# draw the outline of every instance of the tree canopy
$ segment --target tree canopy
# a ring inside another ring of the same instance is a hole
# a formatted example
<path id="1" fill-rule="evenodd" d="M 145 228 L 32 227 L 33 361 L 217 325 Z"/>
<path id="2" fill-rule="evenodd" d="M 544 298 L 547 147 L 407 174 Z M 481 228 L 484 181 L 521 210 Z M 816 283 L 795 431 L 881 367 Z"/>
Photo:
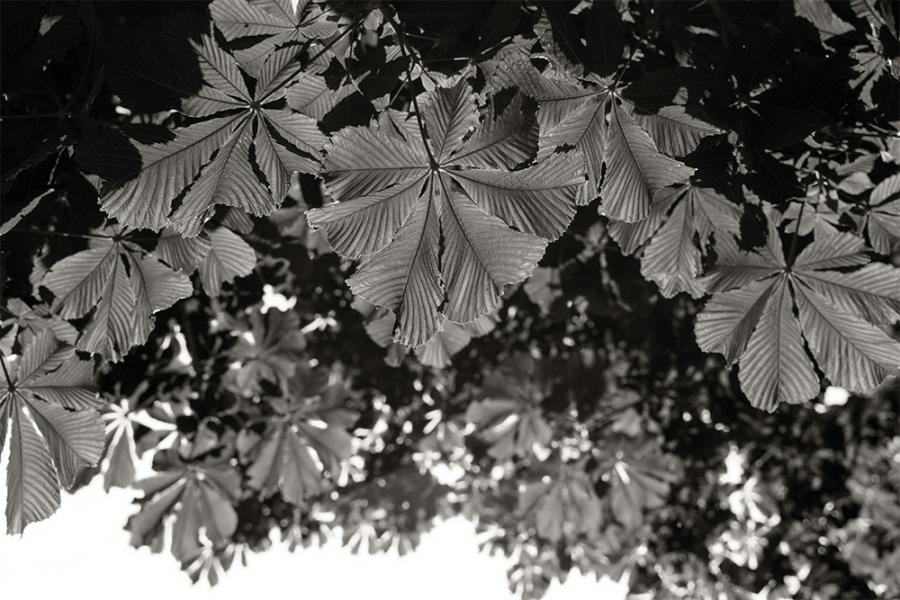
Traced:
<path id="1" fill-rule="evenodd" d="M 714 598 L 805 600 L 895 598 L 900 594 L 900 46 L 897 7 L 881 0 L 762 2 L 653 2 L 648 0 L 484 1 L 215 0 L 211 2 L 2 2 L 2 280 L 0 290 L 0 449 L 8 446 L 6 524 L 13 535 L 57 510 L 61 493 L 100 477 L 104 485 L 140 491 L 128 528 L 132 544 L 171 553 L 191 578 L 216 583 L 236 560 L 269 548 L 273 529 L 294 550 L 337 537 L 355 551 L 411 551 L 437 518 L 462 514 L 476 522 L 486 548 L 510 557 L 509 587 L 524 599 L 536 599 L 572 569 L 629 580 L 631 600 Z"/>

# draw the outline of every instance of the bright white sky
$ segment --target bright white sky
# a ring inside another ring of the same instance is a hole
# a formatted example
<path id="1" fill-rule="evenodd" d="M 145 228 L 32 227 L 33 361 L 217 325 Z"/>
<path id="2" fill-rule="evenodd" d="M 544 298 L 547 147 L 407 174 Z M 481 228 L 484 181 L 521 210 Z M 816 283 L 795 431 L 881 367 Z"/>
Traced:
<path id="1" fill-rule="evenodd" d="M 99 479 L 73 495 L 63 494 L 63 506 L 50 520 L 30 525 L 21 538 L 0 534 L 0 586 L 2 598 L 44 598 L 89 597 L 99 600 L 124 597 L 133 600 L 226 600 L 246 600 L 262 594 L 290 591 L 286 597 L 383 600 L 458 600 L 462 598 L 500 600 L 513 598 L 507 587 L 505 558 L 478 554 L 473 526 L 461 517 L 442 523 L 423 539 L 418 551 L 404 557 L 385 555 L 354 555 L 337 544 L 289 553 L 285 547 L 275 546 L 266 552 L 250 555 L 247 569 L 237 563 L 215 589 L 204 583 L 193 586 L 169 554 L 154 555 L 145 548 L 131 548 L 123 523 L 134 508 L 131 491 L 117 490 L 105 495 Z M 555 584 L 545 600 L 621 600 L 625 593 L 611 582 L 600 582 L 573 572 L 565 586 Z M 0 477 L 0 505 L 5 509 L 5 477 Z M 0 474 L 5 473 L 8 447 L 2 456 Z"/>

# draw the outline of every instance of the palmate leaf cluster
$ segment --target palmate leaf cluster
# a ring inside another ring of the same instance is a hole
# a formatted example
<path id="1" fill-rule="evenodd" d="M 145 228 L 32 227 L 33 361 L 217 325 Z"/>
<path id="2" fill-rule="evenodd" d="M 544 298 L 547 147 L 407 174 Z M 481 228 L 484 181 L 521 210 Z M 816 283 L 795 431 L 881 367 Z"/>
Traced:
<path id="1" fill-rule="evenodd" d="M 533 599 L 572 569 L 629 580 L 633 598 L 755 597 L 810 598 L 890 597 L 897 585 L 885 563 L 897 556 L 895 458 L 900 372 L 900 204 L 896 11 L 879 1 L 764 3 L 539 2 L 389 3 L 265 0 L 121 6 L 110 3 L 3 3 L 3 171 L 0 441 L 8 450 L 6 525 L 13 534 L 56 510 L 61 494 L 102 473 L 103 485 L 142 491 L 128 526 L 133 544 L 170 551 L 193 580 L 215 582 L 240 558 L 269 547 L 273 528 L 293 550 L 337 536 L 353 551 L 413 550 L 436 518 L 463 513 L 477 522 L 485 545 L 510 557 L 510 588 Z M 831 385 L 851 393 L 846 405 L 835 401 Z"/>

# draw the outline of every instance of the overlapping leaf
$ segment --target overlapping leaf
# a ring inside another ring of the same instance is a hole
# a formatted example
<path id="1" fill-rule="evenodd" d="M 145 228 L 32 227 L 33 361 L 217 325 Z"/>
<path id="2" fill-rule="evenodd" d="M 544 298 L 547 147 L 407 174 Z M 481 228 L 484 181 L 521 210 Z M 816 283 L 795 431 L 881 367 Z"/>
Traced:
<path id="1" fill-rule="evenodd" d="M 139 164 L 116 164 L 117 156 L 103 154 L 103 149 L 98 149 L 92 161 L 117 165 L 115 173 L 102 188 L 101 209 L 129 227 L 157 230 L 169 225 L 187 236 L 196 236 L 216 205 L 237 207 L 253 215 L 267 214 L 276 208 L 288 189 L 292 172 L 316 173 L 319 167 L 319 153 L 325 139 L 312 119 L 275 105 L 290 74 L 297 70 L 290 52 L 273 52 L 261 67 L 251 94 L 239 64 L 208 35 L 194 45 L 204 84 L 197 93 L 182 102 L 182 111 L 189 116 L 204 119 L 175 130 L 175 139 L 154 144 L 137 144 Z"/>
<path id="2" fill-rule="evenodd" d="M 532 520 L 538 535 L 553 542 L 557 542 L 565 537 L 574 538 L 582 534 L 590 536 L 599 533 L 602 516 L 602 506 L 599 498 L 587 473 L 577 467 L 562 467 L 555 477 L 528 484 L 520 494 L 517 515 Z"/>
<path id="3" fill-rule="evenodd" d="M 679 478 L 679 470 L 672 458 L 660 452 L 652 443 L 644 442 L 630 441 L 624 444 L 613 445 L 608 451 L 617 458 L 610 463 L 608 472 L 610 509 L 616 520 L 629 530 L 637 529 L 644 521 L 646 511 L 662 507 L 668 495 L 671 484 Z"/>
<path id="4" fill-rule="evenodd" d="M 103 481 L 104 489 L 108 491 L 111 487 L 129 487 L 134 485 L 138 458 L 148 446 L 163 444 L 166 437 L 177 438 L 176 414 L 160 412 L 159 408 L 147 407 L 139 407 L 140 398 L 150 386 L 146 380 L 141 382 L 129 396 L 120 399 L 116 402 L 110 402 L 103 408 L 102 417 L 105 426 L 107 447 Z M 141 445 L 136 444 L 136 431 L 141 431 Z M 160 415 L 166 420 L 159 420 Z"/>
<path id="5" fill-rule="evenodd" d="M 240 364 L 236 373 L 235 382 L 241 393 L 251 393 L 260 390 L 261 379 L 282 387 L 295 372 L 297 363 L 306 347 L 306 339 L 300 328 L 300 319 L 296 312 L 271 309 L 265 313 L 253 312 L 249 314 L 249 329 L 239 336 L 236 344 L 229 352 L 229 356 Z"/>
<path id="6" fill-rule="evenodd" d="M 245 459 L 250 463 L 247 471 L 249 485 L 266 498 L 279 491 L 285 501 L 298 505 L 306 498 L 322 491 L 326 482 L 325 473 L 335 478 L 339 475 L 342 463 L 350 457 L 353 437 L 345 430 L 356 420 L 357 415 L 343 406 L 346 394 L 343 385 L 338 383 L 329 384 L 328 377 L 302 365 L 292 379 L 288 398 L 271 398 L 267 401 L 273 412 L 260 440 L 246 451 Z"/>
<path id="7" fill-rule="evenodd" d="M 680 292 L 686 292 L 698 299 L 705 291 L 700 275 L 702 254 L 706 253 L 712 235 L 727 236 L 739 229 L 740 209 L 711 189 L 686 185 L 662 189 L 656 193 L 647 218 L 636 223 L 612 220 L 609 226 L 610 235 L 619 243 L 625 253 L 632 254 L 642 248 L 642 273 L 644 277 L 656 283 L 665 297 L 671 297 Z"/>
<path id="8" fill-rule="evenodd" d="M 530 456 L 538 449 L 546 449 L 553 438 L 553 431 L 543 416 L 541 408 L 534 398 L 523 397 L 521 390 L 516 390 L 507 383 L 494 376 L 492 381 L 488 381 L 485 385 L 492 390 L 486 398 L 471 404 L 466 413 L 466 421 L 475 425 L 478 436 L 491 446 L 487 452 L 492 456 L 501 460 L 515 456 L 524 457 Z"/>
<path id="9" fill-rule="evenodd" d="M 577 154 L 556 155 L 516 172 L 496 167 L 500 156 L 512 163 L 523 156 L 521 131 L 503 129 L 503 124 L 517 119 L 503 116 L 478 125 L 473 96 L 464 78 L 452 88 L 439 88 L 420 99 L 428 141 L 385 127 L 344 129 L 335 136 L 324 170 L 328 190 L 338 202 L 309 212 L 310 224 L 323 229 L 335 250 L 348 257 L 364 259 L 358 270 L 348 282 L 354 293 L 397 314 L 396 340 L 416 347 L 430 340 L 439 329 L 444 317 L 456 323 L 470 322 L 498 307 L 503 286 L 525 279 L 536 266 L 548 241 L 563 233 L 575 211 L 575 197 L 582 182 L 581 159 Z M 517 102 L 506 110 L 519 110 Z"/>
<path id="10" fill-rule="evenodd" d="M 754 406 L 772 411 L 779 402 L 799 403 L 812 397 L 819 391 L 818 379 L 804 345 L 804 339 L 821 372 L 834 384 L 858 392 L 876 387 L 886 376 L 900 371 L 900 344 L 881 329 L 900 319 L 900 270 L 884 263 L 870 262 L 862 239 L 851 234 L 833 233 L 827 228 L 817 228 L 814 240 L 789 265 L 777 231 L 771 227 L 766 247 L 755 253 L 740 252 L 732 238 L 723 237 L 717 241 L 718 264 L 708 277 L 709 288 L 716 292 L 698 316 L 696 326 L 697 342 L 704 351 L 723 353 L 728 364 L 738 363 L 741 386 Z"/>
<path id="11" fill-rule="evenodd" d="M 827 2 L 818 2 L 814 0 L 794 0 L 794 8 L 797 15 L 811 22 L 818 30 L 820 38 L 824 42 L 832 37 L 837 36 L 853 31 L 853 27 L 836 15 Z"/>
<path id="12" fill-rule="evenodd" d="M 127 528 L 131 533 L 131 542 L 134 546 L 149 545 L 158 550 L 162 543 L 166 518 L 170 515 L 175 515 L 172 530 L 171 552 L 176 558 L 183 561 L 193 558 L 202 548 L 201 533 L 215 545 L 227 544 L 236 530 L 238 517 L 231 503 L 240 495 L 240 475 L 225 461 L 209 459 L 196 461 L 184 459 L 175 449 L 161 451 L 154 459 L 154 468 L 160 473 L 140 481 L 136 486 L 144 492 L 140 511 L 128 519 Z"/>
<path id="13" fill-rule="evenodd" d="M 134 346 L 144 342 L 154 327 L 153 314 L 192 294 L 193 288 L 187 276 L 172 270 L 131 241 L 118 235 L 116 230 L 111 230 L 113 237 L 97 239 L 90 248 L 59 261 L 43 277 L 41 284 L 54 294 L 53 312 L 66 319 L 80 318 L 90 313 L 87 325 L 77 343 L 78 349 L 103 355 L 113 360 L 119 360 Z"/>
<path id="14" fill-rule="evenodd" d="M 336 23 L 326 20 L 324 14 L 315 1 L 301 0 L 294 5 L 290 0 L 217 0 L 210 5 L 210 12 L 217 27 L 229 41 L 250 38 L 257 40 L 251 45 L 235 52 L 236 56 L 241 62 L 249 67 L 252 75 L 259 69 L 267 54 L 276 48 L 295 43 L 327 38 L 336 32 Z"/>
<path id="15" fill-rule="evenodd" d="M 472 339 L 486 335 L 496 327 L 496 319 L 491 315 L 485 315 L 469 323 L 457 324 L 450 321 L 445 322 L 442 330 L 437 333 L 429 342 L 416 349 L 416 356 L 423 365 L 431 366 L 437 368 L 445 368 L 450 366 L 452 357 L 466 347 Z"/>
<path id="16" fill-rule="evenodd" d="M 445 368 L 451 365 L 451 358 L 468 345 L 473 338 L 485 335 L 494 329 L 497 321 L 493 315 L 485 315 L 470 323 L 460 324 L 445 320 L 442 329 L 423 345 L 415 349 L 416 356 L 423 365 L 439 368 Z M 354 302 L 354 306 L 366 319 L 365 329 L 373 341 L 380 346 L 387 349 L 385 360 L 389 365 L 398 366 L 408 352 L 408 348 L 393 341 L 393 334 L 396 318 L 394 314 L 384 308 L 380 309 L 358 298 Z"/>
<path id="17" fill-rule="evenodd" d="M 591 74 L 577 80 L 569 74 L 552 71 L 540 74 L 523 55 L 510 58 L 494 76 L 492 82 L 495 87 L 517 86 L 540 105 L 538 116 L 541 131 L 539 156 L 549 156 L 560 149 L 575 148 L 583 153 L 591 186 L 581 201 L 588 202 L 595 196 L 599 187 L 605 213 L 613 218 L 629 222 L 640 221 L 648 216 L 653 193 L 665 187 L 686 180 L 694 170 L 662 153 L 661 149 L 675 156 L 682 156 L 692 151 L 703 137 L 720 131 L 716 128 L 689 115 L 681 105 L 668 106 L 653 114 L 636 113 L 633 105 L 608 87 L 608 82 Z"/>
<path id="18" fill-rule="evenodd" d="M 207 295 L 215 296 L 221 293 L 223 284 L 250 273 L 256 264 L 256 254 L 253 248 L 234 232 L 224 226 L 204 232 L 194 238 L 185 238 L 173 230 L 165 229 L 160 236 L 154 254 L 174 268 L 188 274 L 199 271 L 200 282 Z"/>
<path id="19" fill-rule="evenodd" d="M 6 515 L 8 533 L 21 533 L 28 524 L 49 517 L 60 505 L 59 488 L 70 488 L 83 467 L 96 465 L 102 453 L 104 444 L 102 423 L 96 409 L 100 404 L 93 386 L 93 369 L 90 362 L 78 359 L 71 347 L 61 346 L 48 328 L 35 335 L 17 360 L 2 357 L 4 364 L 4 376 L 0 383 L 0 452 L 4 446 L 8 423 L 10 455 L 7 471 L 7 492 Z"/>
<path id="20" fill-rule="evenodd" d="M 866 231 L 873 249 L 882 254 L 890 255 L 894 248 L 900 241 L 900 175 L 894 175 L 882 181 L 873 189 L 869 198 L 869 210 L 866 214 Z"/>
<path id="21" fill-rule="evenodd" d="M 32 337 L 45 330 L 49 329 L 60 342 L 72 345 L 76 343 L 79 333 L 77 329 L 68 322 L 58 316 L 53 314 L 45 304 L 38 304 L 34 306 L 30 306 L 20 299 L 11 297 L 6 304 L 5 309 L 14 319 L 15 327 L 21 337 L 21 343 L 26 345 L 31 342 Z"/>

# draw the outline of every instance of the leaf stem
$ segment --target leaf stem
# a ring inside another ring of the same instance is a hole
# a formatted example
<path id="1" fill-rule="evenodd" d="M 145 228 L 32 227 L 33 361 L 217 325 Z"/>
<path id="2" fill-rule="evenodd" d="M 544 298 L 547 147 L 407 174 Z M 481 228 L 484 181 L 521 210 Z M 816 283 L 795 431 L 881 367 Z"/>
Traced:
<path id="1" fill-rule="evenodd" d="M 796 256 L 796 251 L 798 242 L 800 227 L 801 229 L 803 214 L 807 203 L 805 201 L 801 203 L 801 207 L 799 211 L 794 232 L 789 251 L 787 263 L 788 267 L 792 266 L 793 263 Z"/>
<path id="2" fill-rule="evenodd" d="M 608 89 L 615 92 L 616 87 L 625 73 L 627 69 L 631 64 L 636 57 L 639 51 L 635 50 L 629 54 L 629 57 L 619 72 L 616 76 L 613 82 Z"/>
<path id="3" fill-rule="evenodd" d="M 429 160 L 432 169 L 436 169 L 440 166 L 435 158 L 428 142 L 427 132 L 422 117 L 421 110 L 418 103 L 417 96 L 413 87 L 410 54 L 407 48 L 407 43 L 405 35 L 395 17 L 391 16 L 388 20 L 397 33 L 398 41 L 403 58 L 406 59 L 406 67 L 407 81 L 410 87 L 410 92 L 418 126 Z"/>
<path id="4" fill-rule="evenodd" d="M 15 389 L 15 386 L 11 379 L 10 375 L 7 368 L 6 361 L 4 356 L 0 355 L 0 365 L 2 365 L 2 369 L 7 383 L 7 386 L 10 391 Z"/>

